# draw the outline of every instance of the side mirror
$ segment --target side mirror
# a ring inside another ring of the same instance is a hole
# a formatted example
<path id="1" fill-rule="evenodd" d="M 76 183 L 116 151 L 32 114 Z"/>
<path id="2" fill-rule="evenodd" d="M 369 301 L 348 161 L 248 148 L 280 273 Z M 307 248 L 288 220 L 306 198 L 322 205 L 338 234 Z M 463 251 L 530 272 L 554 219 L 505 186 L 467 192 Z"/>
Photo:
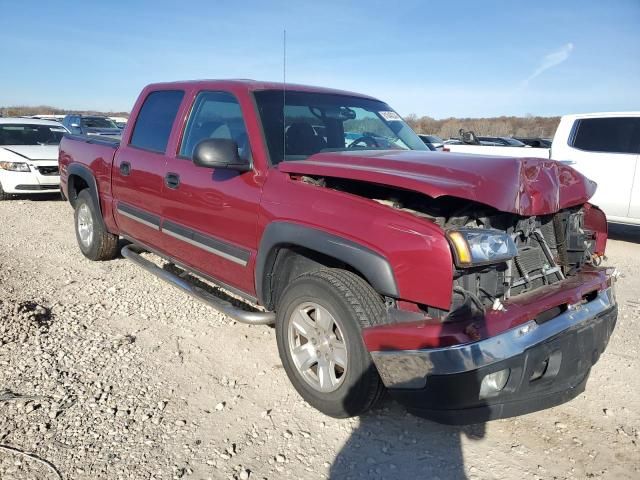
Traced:
<path id="1" fill-rule="evenodd" d="M 249 163 L 241 159 L 238 152 L 238 146 L 235 141 L 228 139 L 205 139 L 198 143 L 194 150 L 192 158 L 195 165 L 208 168 L 222 168 L 235 170 L 243 172 L 251 169 Z"/>

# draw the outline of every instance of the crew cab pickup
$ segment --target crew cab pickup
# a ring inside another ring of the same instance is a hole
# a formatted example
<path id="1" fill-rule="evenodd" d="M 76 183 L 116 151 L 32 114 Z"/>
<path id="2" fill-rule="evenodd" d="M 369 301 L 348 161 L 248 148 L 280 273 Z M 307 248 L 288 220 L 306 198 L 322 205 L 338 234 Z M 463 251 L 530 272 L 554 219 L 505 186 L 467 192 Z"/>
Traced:
<path id="1" fill-rule="evenodd" d="M 347 417 L 368 411 L 386 388 L 413 411 L 444 423 L 469 423 L 522 414 L 566 402 L 584 390 L 591 367 L 605 349 L 617 318 L 613 271 L 599 266 L 605 251 L 608 224 L 602 211 L 588 202 L 596 185 L 568 166 L 548 159 L 477 157 L 431 151 L 390 106 L 369 96 L 308 86 L 228 80 L 153 84 L 142 90 L 120 141 L 68 135 L 61 142 L 59 156 L 62 190 L 75 210 L 75 227 L 80 251 L 91 260 L 111 260 L 119 254 L 118 238 L 129 240 L 121 255 L 242 323 L 274 324 L 281 361 L 294 387 L 308 403 L 330 416 Z M 202 279 L 228 289 L 247 305 L 229 304 L 202 287 Z M 156 262 L 159 255 L 175 267 L 161 268 Z"/>

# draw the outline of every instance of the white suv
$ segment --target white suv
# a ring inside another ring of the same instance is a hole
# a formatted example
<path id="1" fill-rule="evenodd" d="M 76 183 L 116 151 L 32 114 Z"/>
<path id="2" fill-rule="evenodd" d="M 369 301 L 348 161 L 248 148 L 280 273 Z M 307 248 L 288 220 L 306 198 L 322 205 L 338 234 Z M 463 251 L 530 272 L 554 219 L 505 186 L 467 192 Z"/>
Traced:
<path id="1" fill-rule="evenodd" d="M 60 183 L 58 167 L 58 145 L 63 135 L 69 131 L 58 122 L 25 118 L 0 118 L 0 200 L 9 199 L 12 195 L 56 192 L 60 192 Z"/>
<path id="2" fill-rule="evenodd" d="M 603 208 L 610 222 L 640 224 L 640 112 L 613 112 L 570 115 L 563 116 L 556 131 L 551 149 L 551 158 L 570 165 L 597 183 L 598 187 L 594 197 L 589 201 Z"/>

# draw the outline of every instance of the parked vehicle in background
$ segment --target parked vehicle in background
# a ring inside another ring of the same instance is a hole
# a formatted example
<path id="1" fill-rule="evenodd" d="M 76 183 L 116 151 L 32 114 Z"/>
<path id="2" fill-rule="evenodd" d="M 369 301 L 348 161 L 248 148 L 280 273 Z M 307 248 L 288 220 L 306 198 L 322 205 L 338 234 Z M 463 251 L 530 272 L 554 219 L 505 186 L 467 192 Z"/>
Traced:
<path id="1" fill-rule="evenodd" d="M 244 81 L 174 82 L 147 86 L 139 97 L 121 141 L 83 136 L 65 136 L 59 148 L 63 190 L 75 210 L 75 228 L 80 251 L 91 260 L 113 259 L 119 252 L 119 235 L 133 242 L 122 249 L 122 255 L 149 271 L 239 321 L 255 325 L 274 323 L 279 353 L 292 384 L 306 401 L 329 416 L 344 417 L 361 414 L 373 406 L 385 388 L 416 412 L 445 423 L 472 423 L 530 412 L 568 401 L 583 391 L 591 368 L 605 348 L 617 317 L 612 271 L 597 266 L 606 249 L 606 215 L 588 202 L 596 185 L 568 166 L 545 160 L 486 157 L 480 158 L 431 151 L 393 109 L 375 98 L 348 92 L 297 85 L 282 84 Z M 184 270 L 233 291 L 254 308 L 239 308 L 200 288 L 188 275 L 177 275 L 139 254 L 152 251 Z M 345 139 L 345 132 L 355 133 L 361 137 Z"/>
<path id="2" fill-rule="evenodd" d="M 86 135 L 109 136 L 119 136 L 122 132 L 112 120 L 104 116 L 90 115 L 70 114 L 65 117 L 62 123 L 72 134 Z"/>
<path id="3" fill-rule="evenodd" d="M 481 145 L 484 144 L 483 142 L 496 146 L 521 147 L 527 146 L 522 142 L 516 139 L 509 137 L 504 137 L 482 136 L 478 136 L 478 141 L 479 139 Z"/>
<path id="4" fill-rule="evenodd" d="M 25 118 L 39 119 L 44 120 L 50 120 L 55 121 L 61 123 L 65 116 L 66 115 L 56 114 L 40 114 L 36 115 L 33 115 Z"/>
<path id="5" fill-rule="evenodd" d="M 611 222 L 617 223 L 640 224 L 640 112 L 605 112 L 603 113 L 575 114 L 563 116 L 556 131 L 550 148 L 491 147 L 480 145 L 458 144 L 445 145 L 445 150 L 450 152 L 519 157 L 550 158 L 571 166 L 598 184 L 598 189 L 591 201 L 603 209 Z"/>
<path id="6" fill-rule="evenodd" d="M 126 125 L 128 118 L 124 117 L 118 117 L 110 116 L 112 117 L 107 117 L 111 120 L 116 124 L 116 126 L 122 130 Z"/>
<path id="7" fill-rule="evenodd" d="M 418 134 L 421 140 L 427 145 L 434 148 L 430 150 L 442 150 L 444 145 L 444 140 L 441 138 L 435 135 Z"/>
<path id="8" fill-rule="evenodd" d="M 25 194 L 59 192 L 60 188 L 60 182 L 58 166 L 58 145 L 64 134 L 69 132 L 60 123 L 53 121 L 33 119 L 4 117 L 0 119 L 0 200 L 5 200 L 14 195 Z"/>
<path id="9" fill-rule="evenodd" d="M 557 129 L 551 148 L 551 157 L 573 167 L 598 183 L 598 190 L 592 200 L 604 209 L 611 222 L 640 224 L 640 112 L 613 112 L 570 115 L 563 116 Z"/>
<path id="10" fill-rule="evenodd" d="M 550 148 L 552 143 L 552 139 L 548 138 L 526 137 L 512 137 L 530 147 L 539 148 Z"/>

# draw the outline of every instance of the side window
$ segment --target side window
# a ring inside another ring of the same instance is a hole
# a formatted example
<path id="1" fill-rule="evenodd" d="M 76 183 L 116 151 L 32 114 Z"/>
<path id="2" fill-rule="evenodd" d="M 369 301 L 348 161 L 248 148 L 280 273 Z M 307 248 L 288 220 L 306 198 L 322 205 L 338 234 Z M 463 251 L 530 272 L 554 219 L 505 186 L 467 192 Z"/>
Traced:
<path id="1" fill-rule="evenodd" d="M 237 143 L 240 158 L 247 161 L 251 159 L 248 137 L 239 103 L 232 94 L 225 92 L 200 92 L 196 99 L 185 130 L 180 149 L 180 157 L 191 158 L 196 145 L 204 139 L 215 138 L 232 139 Z"/>
<path id="2" fill-rule="evenodd" d="M 576 128 L 572 145 L 574 147 L 582 150 L 596 152 L 623 153 L 640 153 L 640 118 L 632 117 L 614 117 L 610 118 L 591 118 L 579 120 Z"/>
<path id="3" fill-rule="evenodd" d="M 145 100 L 143 105 L 138 114 L 131 139 L 130 144 L 132 146 L 156 152 L 163 153 L 165 152 L 172 127 L 178 110 L 184 95 L 184 91 L 172 90 L 165 91 L 156 91 L 149 94 Z"/>

